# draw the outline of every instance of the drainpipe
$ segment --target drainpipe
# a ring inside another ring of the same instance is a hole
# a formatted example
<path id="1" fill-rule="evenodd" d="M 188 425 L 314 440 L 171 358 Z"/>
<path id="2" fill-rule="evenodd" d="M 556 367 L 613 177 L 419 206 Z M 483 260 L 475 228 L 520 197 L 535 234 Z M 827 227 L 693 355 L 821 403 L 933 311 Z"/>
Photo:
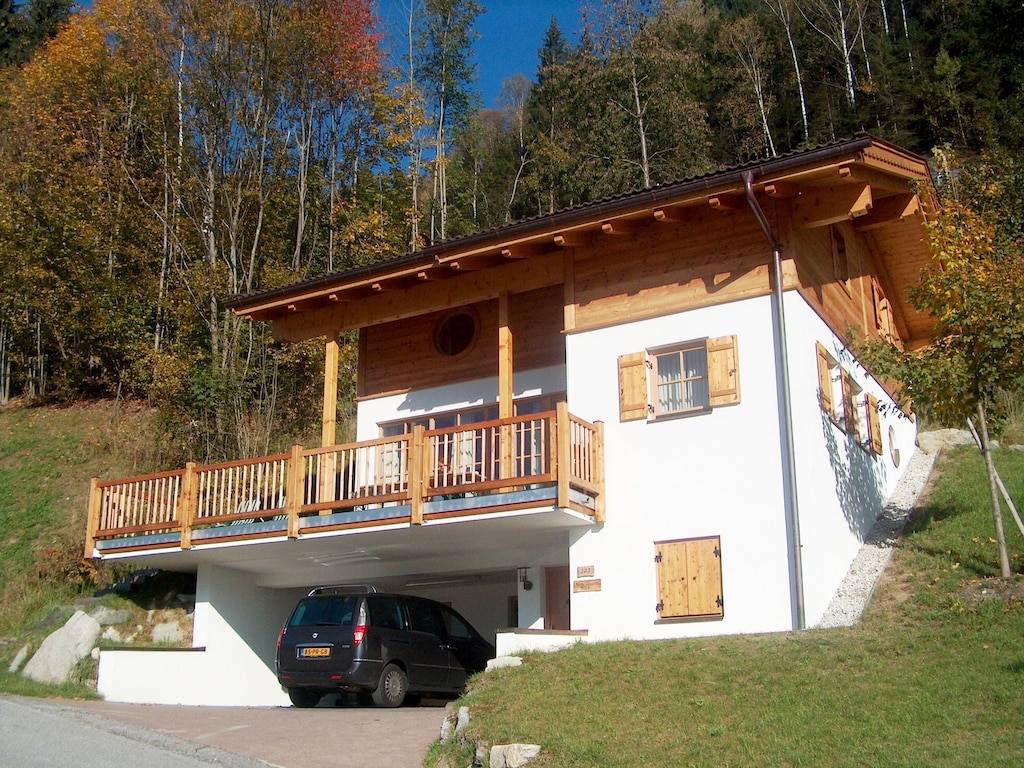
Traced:
<path id="1" fill-rule="evenodd" d="M 806 628 L 801 543 L 796 479 L 791 397 L 783 295 L 783 285 L 781 261 L 781 247 L 772 232 L 766 217 L 755 196 L 753 188 L 753 171 L 746 171 L 742 174 L 745 187 L 746 198 L 772 248 L 771 280 L 772 284 L 772 323 L 779 406 L 779 423 L 783 470 L 783 490 L 786 515 L 788 542 L 791 550 L 790 567 L 792 610 L 794 627 L 801 630 Z"/>

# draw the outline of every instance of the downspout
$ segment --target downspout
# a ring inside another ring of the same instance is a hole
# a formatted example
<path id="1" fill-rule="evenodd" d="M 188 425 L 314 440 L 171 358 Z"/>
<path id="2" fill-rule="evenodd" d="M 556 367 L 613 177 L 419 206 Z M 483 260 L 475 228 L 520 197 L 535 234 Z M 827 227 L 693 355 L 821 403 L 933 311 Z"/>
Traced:
<path id="1" fill-rule="evenodd" d="M 772 286 L 772 324 L 779 406 L 779 424 L 783 471 L 783 491 L 786 516 L 788 542 L 791 550 L 790 567 L 792 610 L 794 629 L 806 629 L 801 539 L 795 464 L 795 447 L 793 434 L 792 405 L 790 386 L 786 327 L 784 314 L 781 246 L 776 239 L 766 217 L 755 196 L 753 188 L 753 171 L 746 171 L 742 175 L 748 202 L 772 248 L 771 280 Z"/>

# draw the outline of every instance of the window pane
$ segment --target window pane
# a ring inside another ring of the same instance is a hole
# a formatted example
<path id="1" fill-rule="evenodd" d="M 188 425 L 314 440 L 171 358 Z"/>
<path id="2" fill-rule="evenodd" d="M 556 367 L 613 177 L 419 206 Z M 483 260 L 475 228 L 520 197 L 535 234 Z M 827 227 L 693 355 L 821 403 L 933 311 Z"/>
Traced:
<path id="1" fill-rule="evenodd" d="M 686 383 L 686 391 L 685 408 L 689 409 L 706 407 L 709 402 L 709 395 L 707 375 L 707 362 L 706 351 L 702 348 L 683 351 Z"/>
<path id="2" fill-rule="evenodd" d="M 683 406 L 682 400 L 681 367 L 681 359 L 679 353 L 673 353 L 657 356 L 657 379 L 658 413 L 666 413 L 682 410 Z"/>

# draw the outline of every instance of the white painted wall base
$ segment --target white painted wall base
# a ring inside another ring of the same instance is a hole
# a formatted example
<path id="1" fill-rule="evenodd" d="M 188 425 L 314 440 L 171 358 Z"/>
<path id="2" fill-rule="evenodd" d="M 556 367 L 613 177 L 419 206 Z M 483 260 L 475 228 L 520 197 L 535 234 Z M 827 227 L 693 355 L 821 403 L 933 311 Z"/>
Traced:
<path id="1" fill-rule="evenodd" d="M 555 632 L 548 632 L 532 630 L 518 630 L 520 631 L 498 632 L 496 638 L 497 657 L 512 656 L 533 651 L 554 651 L 588 640 L 587 631 Z"/>
<path id="2" fill-rule="evenodd" d="M 290 706 L 289 699 L 268 669 L 262 674 L 252 669 L 242 671 L 238 665 L 225 664 L 223 656 L 204 649 L 164 649 L 154 650 L 101 650 L 97 691 L 108 701 L 125 703 L 204 706 Z"/>

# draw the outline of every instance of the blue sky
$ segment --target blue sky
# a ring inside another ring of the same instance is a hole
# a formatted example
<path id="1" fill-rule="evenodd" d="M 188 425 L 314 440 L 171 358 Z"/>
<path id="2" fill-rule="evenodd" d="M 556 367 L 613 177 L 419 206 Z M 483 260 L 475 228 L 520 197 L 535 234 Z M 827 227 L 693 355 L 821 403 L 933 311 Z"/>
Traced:
<path id="1" fill-rule="evenodd" d="M 475 27 L 479 37 L 475 44 L 475 61 L 478 71 L 478 90 L 482 93 L 484 107 L 494 107 L 504 79 L 520 73 L 533 82 L 537 67 L 537 53 L 552 17 L 555 16 L 563 33 L 570 42 L 575 42 L 580 24 L 580 8 L 583 0 L 477 0 L 487 10 L 478 17 Z M 408 7 L 409 0 L 379 0 L 380 12 L 385 34 L 403 23 L 403 9 Z"/>

